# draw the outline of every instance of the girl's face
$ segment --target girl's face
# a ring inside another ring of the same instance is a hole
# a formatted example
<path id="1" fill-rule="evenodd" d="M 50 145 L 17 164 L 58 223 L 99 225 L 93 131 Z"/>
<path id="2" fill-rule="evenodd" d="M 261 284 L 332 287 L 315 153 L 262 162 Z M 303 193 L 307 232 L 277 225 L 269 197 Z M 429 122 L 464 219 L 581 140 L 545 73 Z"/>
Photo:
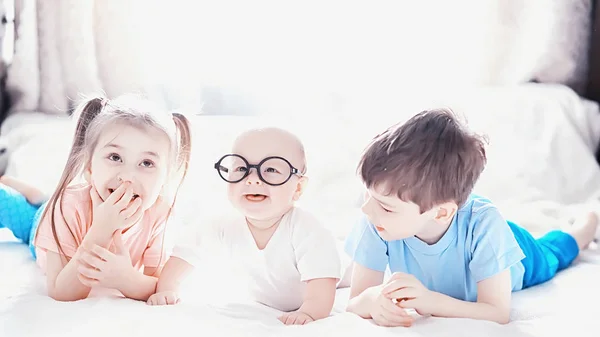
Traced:
<path id="1" fill-rule="evenodd" d="M 134 198 L 139 197 L 142 201 L 142 207 L 145 211 L 154 204 L 167 180 L 170 152 L 170 142 L 166 134 L 154 128 L 148 127 L 135 127 L 122 123 L 118 123 L 106 127 L 100 137 L 92 155 L 91 164 L 87 172 L 89 181 L 97 190 L 103 201 L 123 182 L 127 181 L 131 182 Z"/>

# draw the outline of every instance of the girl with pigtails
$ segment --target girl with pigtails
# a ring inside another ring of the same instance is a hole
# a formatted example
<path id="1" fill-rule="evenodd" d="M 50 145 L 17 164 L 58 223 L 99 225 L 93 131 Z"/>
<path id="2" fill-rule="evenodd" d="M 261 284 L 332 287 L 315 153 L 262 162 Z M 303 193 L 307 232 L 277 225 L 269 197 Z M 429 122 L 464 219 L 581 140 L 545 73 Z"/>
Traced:
<path id="1" fill-rule="evenodd" d="M 167 258 L 163 240 L 166 224 L 171 214 L 179 188 L 187 173 L 190 158 L 191 142 L 189 121 L 182 115 L 154 108 L 149 101 L 133 96 L 124 95 L 113 100 L 98 97 L 87 100 L 76 109 L 74 116 L 77 120 L 73 142 L 63 173 L 53 194 L 47 201 L 39 190 L 11 177 L 0 177 L 0 227 L 9 228 L 17 238 L 28 244 L 33 256 L 46 275 L 48 295 L 58 301 L 73 301 L 86 298 L 94 287 L 116 289 L 128 298 L 145 301 L 155 292 L 157 279 Z"/>

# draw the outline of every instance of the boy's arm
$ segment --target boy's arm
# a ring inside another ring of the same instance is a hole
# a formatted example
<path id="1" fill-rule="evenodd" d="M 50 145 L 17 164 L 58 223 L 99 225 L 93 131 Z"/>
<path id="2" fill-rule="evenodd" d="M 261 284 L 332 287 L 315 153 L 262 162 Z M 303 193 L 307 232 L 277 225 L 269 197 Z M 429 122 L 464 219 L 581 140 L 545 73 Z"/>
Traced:
<path id="1" fill-rule="evenodd" d="M 505 270 L 478 283 L 478 295 L 477 302 L 472 302 L 456 299 L 447 295 L 429 290 L 417 279 L 412 275 L 400 273 L 396 273 L 391 277 L 391 281 L 384 287 L 383 292 L 387 297 L 397 299 L 400 306 L 404 308 L 412 308 L 422 315 L 430 315 L 439 317 L 458 318 L 467 318 L 492 321 L 502 324 L 508 323 L 509 319 L 511 292 L 510 268 Z"/>
<path id="2" fill-rule="evenodd" d="M 47 200 L 46 195 L 40 190 L 35 187 L 13 177 L 7 176 L 0 176 L 0 183 L 1 183 L 12 188 L 23 195 L 27 200 L 30 204 L 36 205 L 40 204 Z"/>
<path id="3" fill-rule="evenodd" d="M 460 318 L 468 318 L 493 321 L 502 324 L 508 323 L 510 318 L 511 286 L 510 270 L 508 269 L 500 273 L 487 279 L 480 281 L 477 286 L 478 295 L 477 302 L 469 302 L 455 299 L 449 296 L 438 293 L 434 293 L 432 300 L 435 304 L 430 314 L 434 316 Z"/>
<path id="4" fill-rule="evenodd" d="M 353 263 L 353 268 L 350 291 L 350 299 L 347 307 L 347 311 L 354 313 L 363 318 L 372 318 L 370 311 L 372 306 L 380 292 L 371 290 L 382 284 L 384 277 L 384 273 L 367 268 L 357 263 Z"/>
<path id="5" fill-rule="evenodd" d="M 355 262 L 353 272 L 351 292 L 351 298 L 346 311 L 352 312 L 365 319 L 372 319 L 377 325 L 390 327 L 403 326 L 407 327 L 412 325 L 414 319 L 409 315 L 400 307 L 393 302 L 391 298 L 386 297 L 382 292 L 385 286 L 382 283 L 384 276 L 384 272 L 369 269 Z"/>
<path id="6" fill-rule="evenodd" d="M 481 212 L 472 214 L 471 220 L 473 224 L 473 237 L 470 249 L 472 255 L 469 265 L 471 276 L 477 283 L 477 302 L 460 301 L 445 295 L 435 294 L 433 302 L 437 303 L 430 314 L 446 317 L 463 317 L 494 321 L 505 325 L 509 320 L 511 295 L 512 291 L 511 273 L 510 268 L 521 261 L 525 256 L 515 236 L 513 229 L 495 207 L 489 207 Z"/>

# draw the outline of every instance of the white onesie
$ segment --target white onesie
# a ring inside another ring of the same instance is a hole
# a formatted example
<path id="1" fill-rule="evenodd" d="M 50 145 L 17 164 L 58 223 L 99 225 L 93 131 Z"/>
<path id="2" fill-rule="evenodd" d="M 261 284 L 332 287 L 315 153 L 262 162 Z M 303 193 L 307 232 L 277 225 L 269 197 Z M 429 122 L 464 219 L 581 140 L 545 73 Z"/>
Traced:
<path id="1" fill-rule="evenodd" d="M 199 244 L 218 244 L 235 265 L 235 269 L 243 271 L 247 275 L 250 295 L 259 302 L 282 311 L 296 311 L 302 304 L 307 281 L 319 278 L 335 278 L 339 280 L 342 274 L 340 258 L 334 237 L 313 215 L 299 208 L 295 207 L 285 214 L 264 250 L 259 250 L 243 215 L 230 216 L 208 226 L 209 230 L 202 232 Z M 179 245 L 174 248 L 172 256 L 178 257 L 193 265 L 199 265 L 205 256 L 201 256 L 206 247 L 194 247 Z"/>

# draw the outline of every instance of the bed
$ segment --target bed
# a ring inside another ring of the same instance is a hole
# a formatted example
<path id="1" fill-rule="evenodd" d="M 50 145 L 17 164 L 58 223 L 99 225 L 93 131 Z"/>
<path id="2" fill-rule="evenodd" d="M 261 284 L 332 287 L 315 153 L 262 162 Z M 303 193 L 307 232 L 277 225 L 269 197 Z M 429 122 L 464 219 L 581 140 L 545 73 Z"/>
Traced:
<path id="1" fill-rule="evenodd" d="M 546 74 L 519 81 L 508 80 L 501 85 L 455 88 L 451 90 L 410 92 L 399 100 L 396 95 L 379 93 L 375 99 L 357 87 L 349 89 L 335 108 L 311 96 L 282 115 L 268 113 L 258 116 L 203 114 L 192 117 L 194 124 L 193 168 L 181 193 L 178 220 L 169 230 L 174 238 L 226 208 L 223 183 L 212 169 L 212 164 L 228 147 L 236 132 L 248 127 L 268 124 L 288 128 L 304 140 L 308 158 L 309 187 L 299 204 L 317 214 L 337 238 L 340 246 L 359 210 L 361 186 L 354 172 L 361 150 L 371 137 L 392 123 L 404 120 L 425 107 L 445 105 L 464 113 L 473 129 L 486 133 L 490 141 L 488 164 L 475 190 L 497 202 L 505 217 L 520 223 L 537 235 L 569 224 L 577 215 L 590 209 L 600 210 L 600 170 L 595 155 L 600 139 L 600 115 L 593 75 L 584 83 L 575 84 L 574 77 L 555 82 Z M 514 294 L 510 323 L 505 325 L 473 320 L 420 317 L 412 328 L 383 328 L 344 311 L 349 288 L 339 287 L 333 312 L 329 318 L 303 326 L 285 327 L 276 318 L 279 312 L 255 303 L 246 298 L 234 275 L 213 265 L 201 269 L 186 282 L 183 293 L 185 300 L 177 306 L 152 307 L 111 294 L 103 294 L 75 303 L 59 303 L 45 296 L 44 278 L 29 254 L 28 248 L 0 228 L 0 336 L 35 336 L 178 335 L 315 336 L 339 335 L 346 336 L 537 336 L 560 335 L 597 336 L 600 298 L 600 251 L 596 248 L 582 254 L 571 267 L 546 284 Z M 72 123 L 63 115 L 24 110 L 13 114 L 3 123 L 0 132 L 13 146 L 7 173 L 31 182 L 50 192 L 60 175 L 70 138 Z M 596 70 L 598 59 L 590 58 L 589 69 Z M 592 53 L 600 44 L 592 38 Z M 276 104 L 268 111 L 278 111 Z M 576 1 L 579 5 L 592 2 Z"/>

